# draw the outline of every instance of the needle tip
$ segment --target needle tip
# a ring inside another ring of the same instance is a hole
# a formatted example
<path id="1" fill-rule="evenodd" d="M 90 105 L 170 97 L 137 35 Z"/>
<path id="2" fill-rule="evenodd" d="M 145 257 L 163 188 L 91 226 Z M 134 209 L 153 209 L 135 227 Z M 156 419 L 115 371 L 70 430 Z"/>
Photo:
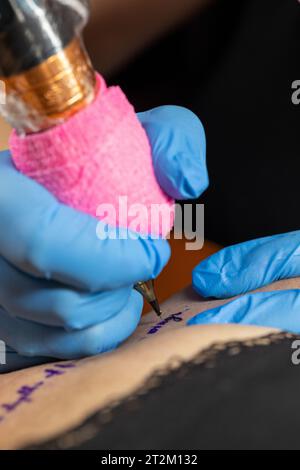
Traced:
<path id="1" fill-rule="evenodd" d="M 151 302 L 151 305 L 156 314 L 160 317 L 162 316 L 162 312 L 160 308 L 160 306 L 157 300 L 155 300 Z"/>

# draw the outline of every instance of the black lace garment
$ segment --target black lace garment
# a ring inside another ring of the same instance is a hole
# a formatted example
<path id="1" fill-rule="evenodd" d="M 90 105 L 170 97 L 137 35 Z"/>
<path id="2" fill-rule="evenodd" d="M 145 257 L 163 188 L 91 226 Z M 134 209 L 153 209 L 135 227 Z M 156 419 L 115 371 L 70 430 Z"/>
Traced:
<path id="1" fill-rule="evenodd" d="M 174 104 L 188 107 L 200 117 L 205 128 L 207 139 L 207 160 L 211 185 L 199 201 L 205 204 L 205 234 L 208 239 L 226 245 L 273 234 L 299 230 L 299 192 L 300 152 L 299 123 L 300 105 L 296 106 L 292 103 L 292 83 L 300 78 L 300 3 L 296 0 L 217 0 L 180 29 L 162 39 L 136 59 L 120 76 L 114 77 L 110 83 L 119 83 L 139 112 L 165 104 Z"/>
<path id="2" fill-rule="evenodd" d="M 200 353 L 189 363 L 179 363 L 175 360 L 164 370 L 156 372 L 135 394 L 98 412 L 77 428 L 40 447 L 44 449 L 157 450 L 246 449 L 300 449 L 300 367 L 292 364 L 292 343 L 300 337 L 286 334 L 274 334 L 265 337 L 241 343 L 218 344 Z"/>

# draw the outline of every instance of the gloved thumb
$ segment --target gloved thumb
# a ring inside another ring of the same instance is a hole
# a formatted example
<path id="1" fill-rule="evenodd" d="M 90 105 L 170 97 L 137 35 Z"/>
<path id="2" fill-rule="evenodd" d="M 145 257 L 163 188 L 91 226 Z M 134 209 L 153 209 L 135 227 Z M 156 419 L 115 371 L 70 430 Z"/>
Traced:
<path id="1" fill-rule="evenodd" d="M 187 109 L 175 106 L 163 106 L 150 111 L 138 114 L 140 121 L 147 133 L 152 149 L 154 169 L 159 183 L 163 190 L 170 196 L 176 200 L 194 199 L 199 197 L 208 187 L 209 181 L 206 163 L 206 141 L 204 129 L 200 121 L 196 115 Z"/>

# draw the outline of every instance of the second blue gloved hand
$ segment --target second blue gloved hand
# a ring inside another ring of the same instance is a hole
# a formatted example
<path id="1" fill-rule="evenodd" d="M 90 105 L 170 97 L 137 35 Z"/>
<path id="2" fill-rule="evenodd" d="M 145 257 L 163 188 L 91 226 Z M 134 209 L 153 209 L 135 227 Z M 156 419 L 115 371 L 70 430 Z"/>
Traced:
<path id="1" fill-rule="evenodd" d="M 169 260 L 169 244 L 163 240 L 139 239 L 99 240 L 96 235 L 98 221 L 90 216 L 76 211 L 61 204 L 44 188 L 21 174 L 14 167 L 8 152 L 2 152 L 0 157 L 0 339 L 8 346 L 6 367 L 0 365 L 0 373 L 43 362 L 46 357 L 70 359 L 96 354 L 113 349 L 134 331 L 139 321 L 143 302 L 141 297 L 132 287 L 137 281 L 155 278 Z M 148 135 L 153 151 L 154 168 L 161 186 L 170 196 L 183 199 L 196 197 L 207 188 L 208 182 L 205 159 L 205 138 L 203 129 L 197 117 L 187 110 L 175 107 L 163 107 L 140 115 L 140 120 Z"/>
<path id="2" fill-rule="evenodd" d="M 189 321 L 189 325 L 216 323 L 233 323 L 271 327 L 295 333 L 300 333 L 300 290 L 294 290 L 258 293 L 247 293 L 279 280 L 292 278 L 300 276 L 300 231 L 256 240 L 227 248 L 210 257 L 195 268 L 193 275 L 193 285 L 197 292 L 204 297 L 227 298 L 242 294 L 246 294 L 222 306 L 198 315 Z"/>

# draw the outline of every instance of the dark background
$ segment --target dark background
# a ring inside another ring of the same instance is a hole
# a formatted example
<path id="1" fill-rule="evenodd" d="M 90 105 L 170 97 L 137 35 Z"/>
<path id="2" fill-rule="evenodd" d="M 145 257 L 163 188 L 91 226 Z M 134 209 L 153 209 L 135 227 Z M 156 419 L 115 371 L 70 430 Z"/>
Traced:
<path id="1" fill-rule="evenodd" d="M 165 104 L 175 104 L 189 107 L 201 118 L 207 133 L 207 155 L 211 184 L 210 188 L 200 200 L 206 204 L 206 237 L 223 244 L 229 244 L 253 238 L 300 229 L 299 203 L 300 147 L 299 125 L 300 107 L 292 104 L 292 82 L 300 78 L 299 58 L 300 54 L 300 4 L 295 0 L 219 0 L 176 30 L 165 36 L 137 57 L 119 73 L 112 76 L 110 81 L 121 85 L 138 111 Z"/>

